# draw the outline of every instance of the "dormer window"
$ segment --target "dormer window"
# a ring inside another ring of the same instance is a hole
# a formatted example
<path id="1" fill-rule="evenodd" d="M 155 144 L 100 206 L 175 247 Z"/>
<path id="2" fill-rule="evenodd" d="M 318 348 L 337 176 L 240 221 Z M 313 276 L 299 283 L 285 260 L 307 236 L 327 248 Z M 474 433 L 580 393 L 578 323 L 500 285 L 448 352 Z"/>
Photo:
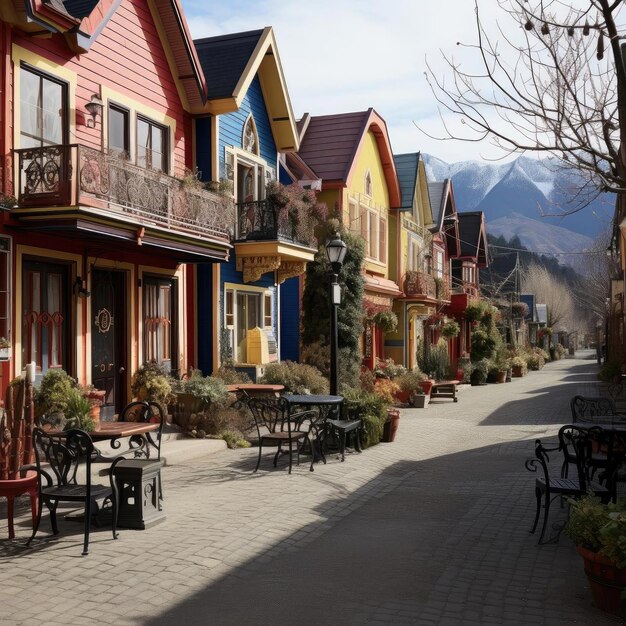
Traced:
<path id="1" fill-rule="evenodd" d="M 372 181 L 371 174 L 368 170 L 365 176 L 364 189 L 365 193 L 367 196 L 372 197 Z"/>
<path id="2" fill-rule="evenodd" d="M 259 147 L 257 129 L 252 115 L 250 115 L 244 125 L 242 146 L 244 150 L 253 154 L 258 155 L 259 153 Z"/>

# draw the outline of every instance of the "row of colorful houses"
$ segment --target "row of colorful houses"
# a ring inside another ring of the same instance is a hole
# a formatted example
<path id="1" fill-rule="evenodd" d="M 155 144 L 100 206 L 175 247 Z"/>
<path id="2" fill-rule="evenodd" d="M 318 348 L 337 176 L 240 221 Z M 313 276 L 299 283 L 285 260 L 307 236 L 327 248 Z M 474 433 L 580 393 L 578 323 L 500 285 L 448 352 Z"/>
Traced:
<path id="1" fill-rule="evenodd" d="M 306 267 L 318 250 L 312 231 L 301 219 L 286 218 L 267 199 L 269 181 L 308 188 L 366 242 L 365 311 L 393 310 L 400 320 L 396 331 L 388 334 L 369 320 L 362 339 L 363 364 L 373 368 L 377 358 L 391 358 L 412 368 L 421 344 L 437 340 L 444 317 L 458 318 L 462 333 L 449 343 L 453 359 L 469 349 L 470 330 L 462 315 L 468 301 L 478 295 L 478 270 L 488 263 L 483 213 L 457 213 L 451 181 L 428 182 L 421 153 L 394 155 L 384 119 L 375 110 L 295 119 L 272 28 L 192 41 L 179 0 L 7 0 L 0 4 L 0 153 L 0 335 L 10 341 L 10 356 L 1 369 L 5 382 L 34 361 L 39 376 L 57 366 L 107 392 L 105 413 L 115 414 L 129 400 L 130 376 L 144 362 L 156 360 L 177 376 L 195 366 L 210 374 L 227 359 L 258 374 L 272 360 L 299 359 L 300 304 Z"/>

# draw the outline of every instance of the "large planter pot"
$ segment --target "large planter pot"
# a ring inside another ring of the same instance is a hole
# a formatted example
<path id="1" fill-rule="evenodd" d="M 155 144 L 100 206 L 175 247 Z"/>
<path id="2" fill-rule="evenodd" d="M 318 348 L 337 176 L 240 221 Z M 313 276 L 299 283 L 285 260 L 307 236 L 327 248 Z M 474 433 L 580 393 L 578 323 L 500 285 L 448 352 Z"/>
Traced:
<path id="1" fill-rule="evenodd" d="M 505 371 L 500 371 L 496 373 L 496 379 L 495 383 L 502 384 L 506 382 L 506 378 L 507 372 Z"/>
<path id="2" fill-rule="evenodd" d="M 388 416 L 387 420 L 384 425 L 383 433 L 381 438 L 381 442 L 389 443 L 395 440 L 396 433 L 399 425 L 400 413 L 398 409 L 388 409 Z"/>
<path id="3" fill-rule="evenodd" d="M 607 558 L 599 554 L 592 552 L 581 546 L 576 546 L 577 550 L 584 560 L 584 569 L 589 581 L 596 607 L 604 611 L 612 613 L 620 613 L 626 606 L 621 597 L 626 587 L 626 568 L 618 568 Z"/>
<path id="4" fill-rule="evenodd" d="M 402 403 L 409 403 L 411 394 L 409 391 L 399 391 L 394 394 L 395 399 L 399 402 Z"/>
<path id="5" fill-rule="evenodd" d="M 90 416 L 94 423 L 94 431 L 100 431 L 101 413 L 101 407 L 104 402 L 106 393 L 104 390 L 93 390 L 88 392 L 87 396 L 91 404 L 90 411 Z"/>
<path id="6" fill-rule="evenodd" d="M 434 382 L 434 381 L 430 379 L 426 379 L 428 380 L 421 381 L 420 386 L 421 384 L 422 389 L 426 395 L 430 395 Z"/>
<path id="7" fill-rule="evenodd" d="M 524 375 L 522 366 L 512 366 L 512 376 L 515 377 L 523 377 L 523 375 Z"/>

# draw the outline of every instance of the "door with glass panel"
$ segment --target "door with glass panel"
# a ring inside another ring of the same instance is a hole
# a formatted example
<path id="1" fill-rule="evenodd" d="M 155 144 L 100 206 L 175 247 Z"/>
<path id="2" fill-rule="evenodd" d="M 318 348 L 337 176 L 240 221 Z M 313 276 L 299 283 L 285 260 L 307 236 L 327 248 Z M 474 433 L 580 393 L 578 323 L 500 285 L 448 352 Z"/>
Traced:
<path id="1" fill-rule="evenodd" d="M 121 271 L 93 268 L 91 282 L 91 312 L 92 383 L 98 389 L 105 391 L 105 399 L 100 413 L 103 419 L 110 419 L 123 408 L 126 399 L 125 386 L 127 369 L 126 346 L 126 295 L 125 290 L 126 274 Z"/>
<path id="2" fill-rule="evenodd" d="M 72 360 L 69 351 L 69 292 L 68 288 L 69 266 L 61 264 L 55 264 L 34 260 L 25 260 L 23 264 L 22 279 L 22 335 L 21 368 L 35 361 L 37 373 L 42 374 L 51 368 L 62 368 L 71 373 Z"/>

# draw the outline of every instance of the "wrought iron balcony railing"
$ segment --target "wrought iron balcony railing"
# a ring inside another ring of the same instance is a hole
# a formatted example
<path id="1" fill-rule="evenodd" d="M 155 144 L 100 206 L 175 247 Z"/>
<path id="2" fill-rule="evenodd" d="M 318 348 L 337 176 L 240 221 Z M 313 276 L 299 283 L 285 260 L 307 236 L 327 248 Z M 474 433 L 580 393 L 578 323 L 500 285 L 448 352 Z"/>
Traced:
<path id="1" fill-rule="evenodd" d="M 474 284 L 465 282 L 460 285 L 455 285 L 452 289 L 452 294 L 467 294 L 471 299 L 479 297 L 479 290 Z"/>
<path id="2" fill-rule="evenodd" d="M 73 144 L 49 146 L 16 150 L 19 171 L 18 207 L 80 206 L 107 210 L 108 215 L 115 214 L 123 219 L 143 224 L 150 224 L 195 235 L 207 235 L 228 240 L 234 223 L 234 204 L 226 198 L 205 189 L 200 182 L 190 183 L 159 172 L 139 167 L 120 157 L 83 146 Z"/>
<path id="3" fill-rule="evenodd" d="M 433 276 L 425 272 L 411 270 L 405 273 L 404 289 L 406 297 L 422 297 L 431 299 L 435 299 L 437 296 L 436 284 Z"/>
<path id="4" fill-rule="evenodd" d="M 237 203 L 237 239 L 241 241 L 272 241 L 277 240 L 295 243 L 309 247 L 316 247 L 314 233 L 314 223 L 309 220 L 292 218 L 289 213 L 288 207 L 276 207 L 266 200 Z"/>

